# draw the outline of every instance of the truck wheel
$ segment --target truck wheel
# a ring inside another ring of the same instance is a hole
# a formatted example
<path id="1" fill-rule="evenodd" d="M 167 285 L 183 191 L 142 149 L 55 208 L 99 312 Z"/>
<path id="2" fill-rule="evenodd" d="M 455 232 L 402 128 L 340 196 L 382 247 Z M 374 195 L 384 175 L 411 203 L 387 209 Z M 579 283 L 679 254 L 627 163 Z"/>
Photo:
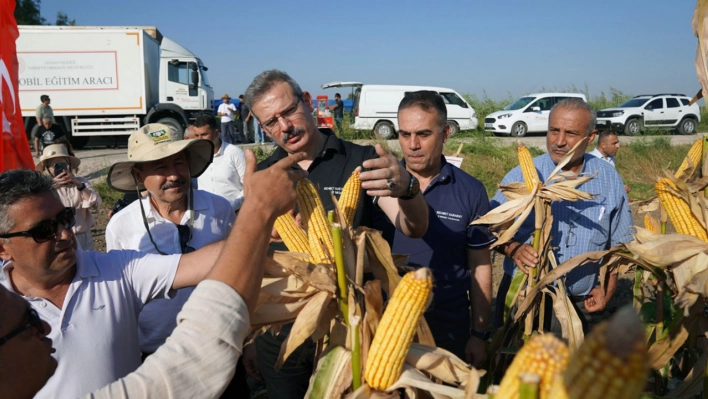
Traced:
<path id="1" fill-rule="evenodd" d="M 184 133 L 184 130 L 179 122 L 172 118 L 163 118 L 157 121 L 157 123 L 163 124 L 169 126 L 179 133 L 179 137 L 182 137 Z"/>
<path id="2" fill-rule="evenodd" d="M 511 130 L 511 136 L 519 137 L 523 137 L 526 135 L 527 131 L 527 127 L 525 123 L 519 121 L 513 124 Z"/>
<path id="3" fill-rule="evenodd" d="M 692 135 L 696 133 L 696 122 L 694 119 L 690 118 L 684 118 L 680 123 L 678 127 L 678 132 L 683 135 Z"/>
<path id="4" fill-rule="evenodd" d="M 90 139 L 90 137 L 86 136 L 82 136 L 78 137 L 72 136 L 70 140 L 71 144 L 74 149 L 81 149 L 86 146 L 86 145 Z"/>
<path id="5" fill-rule="evenodd" d="M 383 139 L 387 139 L 386 140 L 394 138 L 395 134 L 395 130 L 393 126 L 390 122 L 382 121 L 376 124 L 374 128 L 374 133 Z"/>
<path id="6" fill-rule="evenodd" d="M 452 121 L 447 121 L 447 125 L 449 126 L 449 137 L 452 137 L 456 135 L 459 131 L 459 127 L 456 122 Z"/>
<path id="7" fill-rule="evenodd" d="M 630 136 L 634 136 L 640 134 L 641 132 L 641 120 L 638 118 L 633 118 L 631 119 L 630 119 L 626 122 L 624 131 L 626 135 Z"/>

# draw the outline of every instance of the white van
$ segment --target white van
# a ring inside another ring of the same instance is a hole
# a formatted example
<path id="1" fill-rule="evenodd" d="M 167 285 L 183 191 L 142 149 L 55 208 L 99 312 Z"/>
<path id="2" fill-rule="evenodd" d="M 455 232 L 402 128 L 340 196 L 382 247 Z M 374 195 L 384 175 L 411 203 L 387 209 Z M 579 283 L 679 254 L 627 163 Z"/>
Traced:
<path id="1" fill-rule="evenodd" d="M 353 122 L 350 127 L 356 130 L 372 130 L 384 139 L 394 138 L 398 128 L 397 113 L 399 104 L 406 93 L 423 90 L 436 91 L 441 95 L 446 104 L 451 137 L 461 130 L 477 129 L 478 123 L 475 110 L 455 90 L 446 88 L 418 86 L 370 85 L 357 82 L 335 82 L 323 85 L 322 89 L 346 87 L 351 87 L 353 91 L 354 101 L 352 114 Z M 345 97 L 347 93 L 340 93 Z"/>
<path id="2" fill-rule="evenodd" d="M 567 98 L 574 97 L 583 99 L 583 101 L 587 101 L 586 96 L 581 93 L 534 93 L 520 98 L 504 108 L 503 110 L 492 113 L 485 117 L 485 131 L 492 132 L 496 135 L 509 135 L 519 137 L 523 137 L 528 133 L 547 132 L 549 114 L 552 107 L 557 103 Z"/>

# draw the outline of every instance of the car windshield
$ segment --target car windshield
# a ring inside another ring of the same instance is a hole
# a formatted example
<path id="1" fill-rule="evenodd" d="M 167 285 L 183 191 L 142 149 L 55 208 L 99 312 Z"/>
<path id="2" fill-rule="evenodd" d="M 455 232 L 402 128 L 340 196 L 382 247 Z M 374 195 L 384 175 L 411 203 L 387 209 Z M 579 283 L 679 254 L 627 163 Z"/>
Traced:
<path id="1" fill-rule="evenodd" d="M 636 98 L 628 101 L 618 106 L 618 108 L 630 108 L 641 107 L 647 100 L 647 98 Z"/>
<path id="2" fill-rule="evenodd" d="M 511 110 L 516 110 L 520 109 L 524 107 L 534 100 L 535 100 L 535 97 L 522 97 L 517 100 L 511 104 L 510 104 L 503 109 L 508 111 Z"/>

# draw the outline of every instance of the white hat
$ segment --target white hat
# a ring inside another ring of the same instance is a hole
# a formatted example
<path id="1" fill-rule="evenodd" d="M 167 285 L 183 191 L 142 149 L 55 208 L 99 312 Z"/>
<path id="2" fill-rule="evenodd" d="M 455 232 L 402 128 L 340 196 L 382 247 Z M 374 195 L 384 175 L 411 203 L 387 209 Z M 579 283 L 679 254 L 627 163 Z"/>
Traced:
<path id="1" fill-rule="evenodd" d="M 192 178 L 200 176 L 212 161 L 214 148 L 212 141 L 199 139 L 185 140 L 170 126 L 155 123 L 146 125 L 132 134 L 129 138 L 128 145 L 128 161 L 114 164 L 108 171 L 107 182 L 110 187 L 116 190 L 126 192 L 136 190 L 136 181 L 132 173 L 132 169 L 135 164 L 160 160 L 184 151 L 188 154 L 189 166 Z M 137 182 L 137 190 L 145 190 L 144 184 Z"/>
<path id="2" fill-rule="evenodd" d="M 59 144 L 53 144 L 44 148 L 42 155 L 39 161 L 36 165 L 36 170 L 42 172 L 46 169 L 46 161 L 51 159 L 60 158 L 64 158 L 68 160 L 72 169 L 77 169 L 81 162 L 78 158 L 70 155 L 65 145 Z"/>

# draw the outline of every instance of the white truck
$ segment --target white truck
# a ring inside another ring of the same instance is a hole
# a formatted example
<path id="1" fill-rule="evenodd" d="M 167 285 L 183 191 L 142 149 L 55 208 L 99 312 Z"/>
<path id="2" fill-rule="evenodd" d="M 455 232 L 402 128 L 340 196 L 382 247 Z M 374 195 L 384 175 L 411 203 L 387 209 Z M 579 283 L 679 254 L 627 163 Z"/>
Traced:
<path id="1" fill-rule="evenodd" d="M 154 27 L 44 26 L 19 26 L 20 35 L 16 43 L 19 66 L 19 98 L 28 135 L 36 123 L 35 110 L 41 103 L 40 96 L 49 95 L 56 120 L 70 137 L 75 147 L 82 148 L 92 136 L 108 136 L 129 135 L 144 124 L 157 122 L 169 125 L 181 132 L 201 114 L 213 112 L 214 93 L 206 74 L 207 68 L 197 56 L 179 44 L 165 37 Z"/>

